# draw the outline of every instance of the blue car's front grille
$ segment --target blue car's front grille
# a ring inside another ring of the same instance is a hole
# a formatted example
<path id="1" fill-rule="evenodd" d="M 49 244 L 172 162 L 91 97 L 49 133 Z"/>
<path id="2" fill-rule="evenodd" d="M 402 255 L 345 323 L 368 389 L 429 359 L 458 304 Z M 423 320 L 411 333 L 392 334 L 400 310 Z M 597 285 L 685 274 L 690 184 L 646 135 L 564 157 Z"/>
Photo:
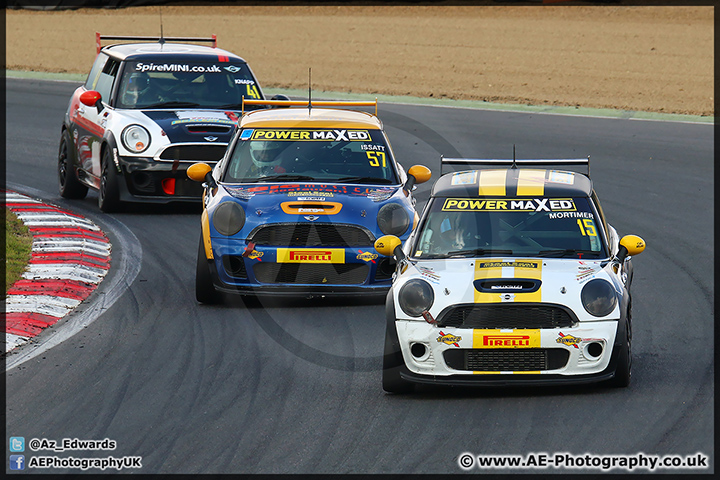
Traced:
<path id="1" fill-rule="evenodd" d="M 266 262 L 257 264 L 252 268 L 257 280 L 262 283 L 304 284 L 331 285 L 360 285 L 367 279 L 369 269 L 368 264 L 283 264 Z"/>
<path id="2" fill-rule="evenodd" d="M 293 223 L 291 224 L 273 224 L 261 227 L 250 234 L 248 241 L 260 246 L 273 246 L 277 247 L 288 246 L 297 247 L 301 246 L 312 247 L 372 247 L 375 239 L 371 233 L 357 226 L 331 223 Z"/>

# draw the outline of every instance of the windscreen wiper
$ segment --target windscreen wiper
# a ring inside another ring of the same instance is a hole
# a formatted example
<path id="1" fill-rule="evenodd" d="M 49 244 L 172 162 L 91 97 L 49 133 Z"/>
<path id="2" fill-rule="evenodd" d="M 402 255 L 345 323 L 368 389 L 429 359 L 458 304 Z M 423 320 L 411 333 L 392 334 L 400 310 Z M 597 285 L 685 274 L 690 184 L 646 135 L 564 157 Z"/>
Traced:
<path id="1" fill-rule="evenodd" d="M 191 102 L 169 101 L 167 102 L 161 102 L 142 107 L 139 107 L 143 109 L 152 108 L 175 107 L 197 107 L 201 106 L 197 103 Z"/>
<path id="2" fill-rule="evenodd" d="M 493 255 L 512 255 L 513 251 L 512 250 L 492 249 L 477 248 L 475 249 L 471 249 L 452 251 L 448 252 L 446 256 L 466 256 L 470 255 L 474 256 Z"/>
<path id="3" fill-rule="evenodd" d="M 261 177 L 255 180 L 259 182 L 280 181 L 313 181 L 316 179 L 313 177 L 304 175 L 288 174 L 276 174 L 278 175 L 273 175 Z"/>
<path id="4" fill-rule="evenodd" d="M 343 177 L 332 181 L 339 183 L 371 183 L 388 184 L 392 184 L 393 182 L 387 179 L 374 177 L 365 177 L 354 176 L 350 177 Z"/>
<path id="5" fill-rule="evenodd" d="M 542 257 L 563 257 L 571 255 L 593 255 L 597 257 L 600 253 L 600 252 L 590 250 L 574 249 L 551 249 L 549 250 L 545 250 L 538 252 L 537 256 Z"/>

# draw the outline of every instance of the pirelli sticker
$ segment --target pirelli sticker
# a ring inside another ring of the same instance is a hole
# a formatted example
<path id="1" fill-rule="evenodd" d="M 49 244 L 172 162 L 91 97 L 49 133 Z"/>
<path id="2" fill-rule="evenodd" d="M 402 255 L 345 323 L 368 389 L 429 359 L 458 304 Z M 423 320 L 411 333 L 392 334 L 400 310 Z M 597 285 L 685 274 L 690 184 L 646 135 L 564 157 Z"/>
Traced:
<path id="1" fill-rule="evenodd" d="M 338 263 L 340 264 L 345 263 L 345 249 L 320 248 L 314 249 L 305 249 L 277 248 L 277 263 Z"/>
<path id="2" fill-rule="evenodd" d="M 516 330 L 485 329 L 481 330 L 473 330 L 473 349 L 499 349 L 540 348 L 541 344 L 541 337 L 539 329 L 520 329 Z"/>
<path id="3" fill-rule="evenodd" d="M 458 198 L 447 198 L 443 203 L 442 211 L 482 211 L 486 212 L 505 211 L 528 212 L 567 212 L 576 211 L 576 207 L 572 198 L 545 198 L 523 199 L 492 198 L 482 199 Z"/>
<path id="4" fill-rule="evenodd" d="M 254 129 L 249 136 L 250 140 L 298 141 L 360 141 L 365 142 L 372 139 L 368 130 L 346 129 Z M 244 130 L 243 135 L 248 136 Z"/>

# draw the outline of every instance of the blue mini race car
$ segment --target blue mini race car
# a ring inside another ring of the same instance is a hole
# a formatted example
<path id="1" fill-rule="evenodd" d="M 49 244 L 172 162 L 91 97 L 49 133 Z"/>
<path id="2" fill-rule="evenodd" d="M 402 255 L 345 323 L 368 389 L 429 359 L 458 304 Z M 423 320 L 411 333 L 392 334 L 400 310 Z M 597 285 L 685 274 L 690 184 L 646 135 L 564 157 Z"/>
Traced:
<path id="1" fill-rule="evenodd" d="M 414 185 L 429 180 L 431 173 L 427 167 L 415 165 L 406 172 L 396 160 L 377 114 L 377 102 L 323 102 L 246 100 L 243 107 L 261 105 L 303 108 L 271 108 L 244 113 L 225 155 L 213 169 L 207 164 L 197 163 L 188 168 L 188 177 L 204 184 L 204 206 L 196 276 L 196 298 L 201 303 L 215 303 L 222 300 L 220 293 L 312 295 L 387 293 L 396 262 L 392 257 L 379 255 L 373 249 L 375 240 L 384 235 L 393 235 L 405 240 L 419 221 L 412 192 Z M 348 109 L 319 107 L 362 107 L 375 106 L 375 114 Z"/>

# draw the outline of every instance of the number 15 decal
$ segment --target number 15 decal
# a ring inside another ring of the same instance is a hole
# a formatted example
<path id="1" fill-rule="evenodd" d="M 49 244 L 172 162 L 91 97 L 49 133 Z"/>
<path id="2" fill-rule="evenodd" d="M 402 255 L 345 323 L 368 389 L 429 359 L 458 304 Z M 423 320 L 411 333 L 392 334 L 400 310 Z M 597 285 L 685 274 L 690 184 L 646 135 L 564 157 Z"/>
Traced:
<path id="1" fill-rule="evenodd" d="M 583 236 L 598 236 L 592 219 L 577 219 L 577 223 Z"/>
<path id="2" fill-rule="evenodd" d="M 384 152 L 367 151 L 366 153 L 369 159 L 370 166 L 376 167 L 380 167 L 380 162 L 382 162 L 382 167 L 386 167 L 386 156 Z"/>

